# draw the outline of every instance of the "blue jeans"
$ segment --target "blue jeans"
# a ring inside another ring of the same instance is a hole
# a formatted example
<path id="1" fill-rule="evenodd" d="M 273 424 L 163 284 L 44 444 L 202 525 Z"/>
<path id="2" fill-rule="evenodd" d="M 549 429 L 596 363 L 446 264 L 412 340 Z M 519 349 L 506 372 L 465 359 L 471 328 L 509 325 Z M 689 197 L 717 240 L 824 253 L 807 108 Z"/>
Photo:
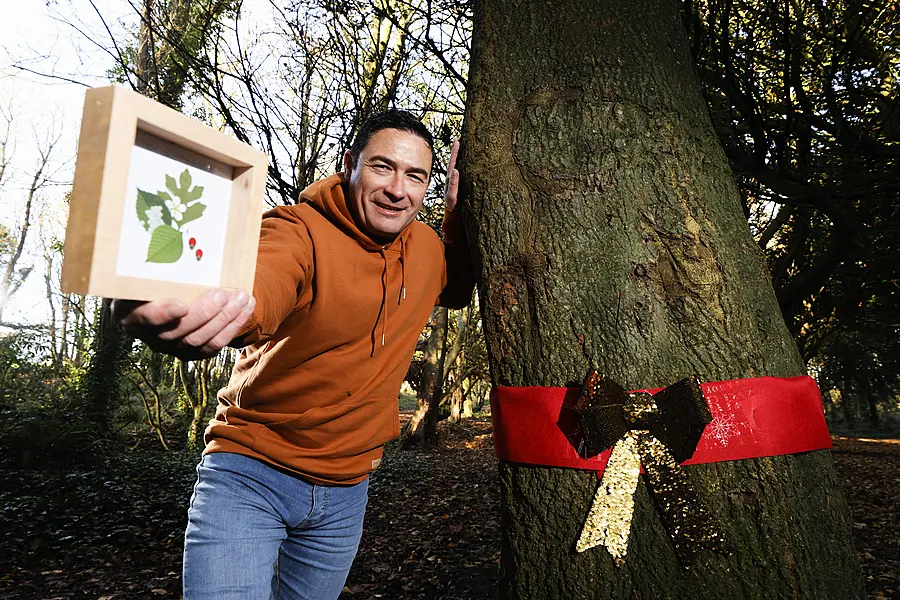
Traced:
<path id="1" fill-rule="evenodd" d="M 189 518 L 185 536 L 183 579 L 185 600 L 330 600 L 339 596 L 358 548 L 367 500 L 368 479 L 352 486 L 318 486 L 255 459 L 232 453 L 212 453 L 203 457 L 197 468 L 198 476 L 188 513 Z"/>

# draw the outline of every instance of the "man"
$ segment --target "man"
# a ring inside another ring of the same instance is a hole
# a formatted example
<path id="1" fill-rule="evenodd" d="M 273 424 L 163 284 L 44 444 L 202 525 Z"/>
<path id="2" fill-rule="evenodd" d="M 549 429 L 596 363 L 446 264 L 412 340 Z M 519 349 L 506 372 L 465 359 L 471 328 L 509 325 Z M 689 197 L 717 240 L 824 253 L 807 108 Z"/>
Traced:
<path id="1" fill-rule="evenodd" d="M 190 505 L 184 557 L 184 595 L 186 600 L 296 598 L 319 600 L 338 597 L 358 547 L 367 497 L 368 474 L 380 464 L 383 443 L 399 434 L 397 396 L 419 336 L 435 303 L 458 308 L 467 304 L 474 286 L 468 252 L 455 208 L 459 175 L 454 167 L 459 145 L 454 143 L 449 164 L 443 243 L 428 226 L 415 220 L 429 185 L 434 145 L 428 128 L 407 112 L 391 110 L 368 119 L 344 159 L 344 171 L 309 186 L 298 205 L 271 210 L 263 218 L 253 298 L 241 291 L 212 290 L 189 306 L 176 301 L 115 303 L 114 312 L 122 327 L 154 348 L 188 359 L 213 355 L 227 343 L 243 349 L 228 386 L 219 392 L 219 409 L 206 431 L 206 445 Z"/>

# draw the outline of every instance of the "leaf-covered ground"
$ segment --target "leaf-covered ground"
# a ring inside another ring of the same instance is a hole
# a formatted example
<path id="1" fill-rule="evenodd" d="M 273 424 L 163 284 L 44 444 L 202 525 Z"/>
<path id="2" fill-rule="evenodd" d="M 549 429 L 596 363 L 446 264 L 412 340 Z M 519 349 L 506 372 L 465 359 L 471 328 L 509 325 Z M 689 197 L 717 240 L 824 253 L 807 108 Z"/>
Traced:
<path id="1" fill-rule="evenodd" d="M 854 542 L 859 555 L 869 599 L 900 598 L 900 512 L 897 507 L 900 496 L 900 439 L 873 439 L 840 437 L 834 440 L 833 454 L 837 471 L 843 482 L 846 496 L 852 513 Z"/>
<path id="2" fill-rule="evenodd" d="M 0 598 L 117 600 L 151 598 L 180 598 L 180 556 L 186 506 L 194 479 L 194 459 L 180 454 L 137 453 L 101 460 L 94 467 L 62 472 L 0 469 Z M 390 451 L 371 483 L 365 532 L 357 560 L 340 600 L 368 600 L 376 598 L 463 600 L 495 597 L 499 550 L 498 490 L 490 441 L 490 420 L 478 419 L 454 425 L 441 424 L 442 449 L 431 454 Z M 861 559 L 870 598 L 900 598 L 900 514 L 895 508 L 900 489 L 900 440 L 837 439 L 834 454 L 838 472 L 845 482 L 854 522 L 854 537 Z"/>

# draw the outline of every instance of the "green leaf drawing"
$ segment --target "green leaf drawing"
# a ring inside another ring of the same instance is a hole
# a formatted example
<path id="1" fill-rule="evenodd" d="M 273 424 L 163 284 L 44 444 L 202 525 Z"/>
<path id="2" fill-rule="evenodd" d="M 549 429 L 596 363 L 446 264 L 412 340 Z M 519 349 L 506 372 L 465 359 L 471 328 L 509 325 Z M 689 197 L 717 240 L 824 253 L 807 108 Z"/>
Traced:
<path id="1" fill-rule="evenodd" d="M 197 200 L 202 196 L 204 188 L 201 186 L 196 186 L 191 190 L 192 178 L 188 169 L 186 169 L 179 175 L 179 181 L 176 182 L 175 178 L 166 174 L 166 186 L 169 191 L 180 199 L 183 204 L 187 205 Z M 162 198 L 164 194 L 166 199 L 171 200 L 171 197 L 165 192 L 158 192 Z"/>
<path id="2" fill-rule="evenodd" d="M 198 200 L 202 195 L 204 188 L 203 186 L 195 186 L 193 190 L 188 193 L 188 198 L 189 196 L 188 202 L 192 202 Z"/>
<path id="3" fill-rule="evenodd" d="M 149 218 L 146 211 L 152 206 L 160 206 L 162 219 L 165 224 L 170 225 L 172 220 L 171 215 L 162 198 L 158 195 L 138 189 L 136 207 L 137 217 L 145 229 L 149 231 L 150 227 Z"/>
<path id="4" fill-rule="evenodd" d="M 197 202 L 188 206 L 184 212 L 181 220 L 179 224 L 180 226 L 197 219 L 201 217 L 206 207 L 205 204 Z"/>
<path id="5" fill-rule="evenodd" d="M 182 257 L 183 249 L 182 233 L 168 225 L 162 225 L 153 230 L 147 254 L 146 262 L 159 263 L 173 263 Z"/>
<path id="6" fill-rule="evenodd" d="M 173 177 L 167 174 L 165 177 L 166 179 L 166 186 L 175 196 L 179 195 L 179 189 L 177 183 Z"/>
<path id="7" fill-rule="evenodd" d="M 186 192 L 191 187 L 192 179 L 189 170 L 185 169 L 180 176 L 180 187 Z"/>

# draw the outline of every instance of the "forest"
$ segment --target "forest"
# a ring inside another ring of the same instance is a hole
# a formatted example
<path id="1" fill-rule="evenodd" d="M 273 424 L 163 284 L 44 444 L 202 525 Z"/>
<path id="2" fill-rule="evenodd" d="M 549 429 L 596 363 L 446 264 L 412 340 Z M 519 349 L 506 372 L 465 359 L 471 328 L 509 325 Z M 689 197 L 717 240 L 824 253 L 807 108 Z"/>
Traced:
<path id="1" fill-rule="evenodd" d="M 631 7 L 596 8 L 586 0 L 575 10 L 550 1 L 408 0 L 118 0 L 115 9 L 94 0 L 50 0 L 44 7 L 61 28 L 112 65 L 103 73 L 53 71 L 34 47 L 5 48 L 4 76 L 94 85 L 100 80 L 134 90 L 264 151 L 270 157 L 265 199 L 270 207 L 294 204 L 308 184 L 341 169 L 341 157 L 368 116 L 394 106 L 413 112 L 435 133 L 436 165 L 421 219 L 440 233 L 447 160 L 453 140 L 462 138 L 463 205 L 480 284 L 469 308 L 433 310 L 398 398 L 403 428 L 372 479 L 363 543 L 341 598 L 632 597 L 620 589 L 584 593 L 582 562 L 567 583 L 543 589 L 516 568 L 553 581 L 562 575 L 517 544 L 529 536 L 508 523 L 531 493 L 529 471 L 497 464 L 491 445 L 491 385 L 564 385 L 592 365 L 635 384 L 637 364 L 661 380 L 691 364 L 709 381 L 753 374 L 796 375 L 801 368 L 818 382 L 833 443 L 834 469 L 849 506 L 847 566 L 870 598 L 900 598 L 900 519 L 892 507 L 900 488 L 900 321 L 897 312 L 900 233 L 900 9 L 891 0 L 701 0 L 633 2 Z M 184 524 L 204 431 L 238 356 L 231 348 L 205 360 L 185 361 L 153 351 L 115 326 L 107 299 L 64 294 L 60 286 L 65 214 L 72 176 L 59 134 L 33 135 L 10 99 L 0 115 L 0 247 L 0 533 L 0 596 L 11 598 L 179 598 Z M 569 521 L 582 522 L 595 478 L 551 472 L 536 485 L 561 490 L 557 507 L 582 494 Z M 639 233 L 609 233 L 632 218 L 628 210 L 640 211 L 644 243 L 664 249 L 653 265 L 622 250 Z M 595 198 L 594 193 L 634 195 L 632 209 L 571 212 L 559 199 Z M 733 218 L 751 235 L 742 243 L 726 217 L 715 237 L 700 208 L 734 196 Z M 48 319 L 10 319 L 11 307 L 33 302 L 21 290 L 41 278 Z M 697 219 L 674 230 L 657 206 L 669 202 L 641 180 L 653 180 Z M 752 322 L 766 339 L 743 336 L 719 312 Z M 731 286 L 731 273 L 754 273 L 739 257 L 758 256 L 765 271 Z M 724 349 L 718 365 L 701 350 L 706 329 Z M 643 347 L 638 338 L 691 349 L 682 357 Z M 671 597 L 690 597 L 700 584 L 686 576 Z M 795 583 L 796 597 L 818 598 L 816 584 Z M 645 287 L 665 311 L 634 300 Z M 686 74 L 684 89 L 654 61 Z M 788 468 L 817 473 L 823 463 L 796 463 Z M 592 265 L 595 278 L 581 279 L 580 264 Z M 781 350 L 782 318 L 791 348 Z M 656 331 L 661 313 L 674 324 Z"/>

